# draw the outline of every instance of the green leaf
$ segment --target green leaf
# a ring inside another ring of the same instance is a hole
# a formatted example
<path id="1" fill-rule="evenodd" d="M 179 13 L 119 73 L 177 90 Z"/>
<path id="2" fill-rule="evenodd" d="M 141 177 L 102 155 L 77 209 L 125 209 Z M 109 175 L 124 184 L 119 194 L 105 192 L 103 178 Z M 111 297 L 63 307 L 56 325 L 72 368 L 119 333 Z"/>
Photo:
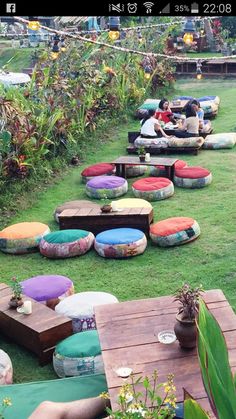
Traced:
<path id="1" fill-rule="evenodd" d="M 188 399 L 184 401 L 184 419 L 209 419 L 210 417 L 208 415 L 196 401 L 192 399 Z"/>

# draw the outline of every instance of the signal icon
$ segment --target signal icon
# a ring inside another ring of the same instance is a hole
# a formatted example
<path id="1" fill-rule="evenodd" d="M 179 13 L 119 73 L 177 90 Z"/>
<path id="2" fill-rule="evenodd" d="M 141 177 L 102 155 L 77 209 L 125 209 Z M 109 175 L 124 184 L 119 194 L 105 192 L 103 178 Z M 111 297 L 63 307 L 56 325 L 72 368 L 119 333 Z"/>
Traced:
<path id="1" fill-rule="evenodd" d="M 148 14 L 152 13 L 152 8 L 154 5 L 154 3 L 150 2 L 146 2 L 142 4 L 146 7 L 146 13 Z"/>
<path id="2" fill-rule="evenodd" d="M 168 3 L 160 12 L 160 14 L 170 14 L 170 3 Z"/>

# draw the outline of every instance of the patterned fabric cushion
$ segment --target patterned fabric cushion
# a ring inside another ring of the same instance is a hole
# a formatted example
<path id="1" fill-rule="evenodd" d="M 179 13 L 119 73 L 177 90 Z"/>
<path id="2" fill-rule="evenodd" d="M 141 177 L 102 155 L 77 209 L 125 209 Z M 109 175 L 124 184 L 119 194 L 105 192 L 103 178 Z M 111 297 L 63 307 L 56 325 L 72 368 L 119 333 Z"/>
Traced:
<path id="1" fill-rule="evenodd" d="M 200 167 L 186 167 L 188 168 L 179 169 L 175 171 L 174 177 L 174 181 L 175 185 L 186 188 L 200 188 L 204 187 L 208 185 L 212 182 L 212 176 L 211 172 L 207 169 Z"/>
<path id="2" fill-rule="evenodd" d="M 53 365 L 56 373 L 60 378 L 80 375 L 87 375 L 103 373 L 104 371 L 104 367 L 101 353 L 101 349 L 98 334 L 96 330 L 91 330 L 84 333 L 77 333 L 71 336 L 57 344 L 53 357 Z"/>
<path id="3" fill-rule="evenodd" d="M 128 178 L 132 177 L 141 176 L 147 171 L 147 166 L 143 165 L 127 165 L 126 168 L 126 177 Z"/>
<path id="4" fill-rule="evenodd" d="M 153 176 L 164 176 L 166 175 L 166 171 L 165 166 L 158 165 L 156 166 L 151 166 L 150 169 L 150 175 Z M 175 169 L 175 170 L 180 168 L 180 169 L 188 166 L 186 162 L 182 160 L 177 160 L 174 165 Z"/>
<path id="5" fill-rule="evenodd" d="M 198 98 L 198 100 L 199 102 L 212 101 L 216 104 L 219 105 L 220 103 L 220 97 L 218 96 L 205 96 Z"/>
<path id="6" fill-rule="evenodd" d="M 72 319 L 72 324 L 74 333 L 83 332 L 90 329 L 96 329 L 96 324 L 95 320 L 94 307 L 100 305 L 116 303 L 118 302 L 117 298 L 111 294 L 103 292 L 96 292 L 91 291 L 87 292 L 83 292 L 75 294 L 67 298 L 62 301 L 55 307 L 55 311 L 59 313 Z"/>
<path id="7" fill-rule="evenodd" d="M 147 201 L 143 199 L 133 198 L 125 198 L 115 201 L 117 207 L 120 208 L 152 208 L 152 205 Z"/>
<path id="8" fill-rule="evenodd" d="M 108 163 L 97 163 L 99 164 L 92 165 L 84 169 L 81 174 L 82 178 L 82 181 L 85 183 L 89 180 L 96 176 L 107 175 L 111 175 L 115 173 L 115 165 Z"/>
<path id="9" fill-rule="evenodd" d="M 147 244 L 147 240 L 145 234 L 141 231 L 136 229 L 130 228 L 118 228 L 116 229 L 108 230 L 101 233 L 96 236 L 95 241 L 95 249 L 100 256 L 107 258 L 124 258 L 134 256 L 141 254 L 145 251 Z"/>
<path id="10" fill-rule="evenodd" d="M 45 224 L 37 222 L 24 222 L 9 226 L 0 232 L 0 250 L 6 253 L 17 254 L 22 254 L 31 252 L 37 250 L 39 244 L 39 240 L 45 235 L 49 233 L 50 231 L 49 227 Z"/>
<path id="11" fill-rule="evenodd" d="M 219 105 L 214 102 L 215 101 L 210 100 L 206 100 L 204 101 L 200 101 L 201 107 L 204 111 L 204 114 L 209 114 L 207 115 L 213 114 L 218 112 Z"/>
<path id="12" fill-rule="evenodd" d="M 155 110 L 159 107 L 160 99 L 146 99 L 145 102 L 138 108 L 141 109 L 149 110 L 151 109 Z"/>
<path id="13" fill-rule="evenodd" d="M 200 234 L 200 229 L 199 225 L 196 220 L 186 217 L 174 217 L 155 223 L 150 226 L 150 237 L 153 242 L 162 247 L 166 247 L 183 244 L 191 241 L 197 238 Z"/>
<path id="14" fill-rule="evenodd" d="M 236 142 L 236 133 L 220 133 L 218 134 L 213 134 L 207 135 L 207 136 L 203 145 L 203 148 L 208 149 L 222 149 L 233 148 Z"/>
<path id="15" fill-rule="evenodd" d="M 162 177 L 158 178 L 154 177 L 150 177 L 141 179 L 133 183 L 132 188 L 133 192 L 136 197 L 145 199 L 149 201 L 153 201 L 160 200 L 168 198 L 174 194 L 174 186 L 172 182 L 167 178 Z"/>
<path id="16" fill-rule="evenodd" d="M 169 148 L 170 147 L 175 147 L 173 148 L 180 147 L 191 147 L 200 148 L 204 142 L 204 138 L 202 137 L 193 137 L 185 138 L 171 137 L 168 141 Z"/>
<path id="17" fill-rule="evenodd" d="M 38 276 L 32 277 L 28 279 L 21 282 L 23 289 L 23 293 L 29 297 L 30 297 L 37 301 L 42 302 L 53 299 L 58 298 L 63 298 L 68 296 L 74 293 L 73 282 L 68 278 L 64 276 L 58 275 L 40 275 Z"/>
<path id="18" fill-rule="evenodd" d="M 93 208 L 100 208 L 100 205 L 88 200 L 77 200 L 73 201 L 69 201 L 62 204 L 56 208 L 54 213 L 54 217 L 57 222 L 59 222 L 59 220 L 58 215 L 62 212 L 67 209 L 88 208 L 92 207 Z"/>
<path id="19" fill-rule="evenodd" d="M 13 374 L 13 369 L 11 360 L 7 353 L 0 349 L 0 385 L 5 385 L 12 384 Z"/>
<path id="20" fill-rule="evenodd" d="M 48 234 L 41 239 L 39 247 L 41 254 L 49 258 L 65 258 L 83 255 L 90 249 L 94 241 L 94 237 L 93 233 L 84 230 L 74 229 L 68 230 L 62 230 L 53 232 Z"/>
<path id="21" fill-rule="evenodd" d="M 128 184 L 125 178 L 115 176 L 97 176 L 87 182 L 86 187 L 86 194 L 90 197 L 98 199 L 111 198 L 117 197 L 125 194 L 128 190 Z"/>
<path id="22" fill-rule="evenodd" d="M 139 147 L 141 146 L 159 148 L 167 148 L 168 146 L 169 141 L 165 137 L 157 138 L 143 138 L 139 136 L 135 139 L 134 144 L 135 147 Z"/>

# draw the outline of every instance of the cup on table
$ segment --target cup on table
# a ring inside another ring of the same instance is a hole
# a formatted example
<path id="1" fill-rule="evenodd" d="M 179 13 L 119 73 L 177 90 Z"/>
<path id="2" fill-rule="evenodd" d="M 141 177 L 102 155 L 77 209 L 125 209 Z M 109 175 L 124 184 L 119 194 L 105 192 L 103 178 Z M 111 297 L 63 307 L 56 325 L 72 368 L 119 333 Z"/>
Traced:
<path id="1" fill-rule="evenodd" d="M 150 153 L 146 153 L 145 156 L 145 161 L 148 162 L 149 162 L 151 158 L 150 157 Z"/>
<path id="2" fill-rule="evenodd" d="M 117 203 L 114 201 L 111 202 L 112 211 L 117 211 L 118 209 Z"/>
<path id="3" fill-rule="evenodd" d="M 23 305 L 24 313 L 25 314 L 31 314 L 32 312 L 32 302 L 30 300 L 26 300 L 26 302 L 25 300 Z"/>

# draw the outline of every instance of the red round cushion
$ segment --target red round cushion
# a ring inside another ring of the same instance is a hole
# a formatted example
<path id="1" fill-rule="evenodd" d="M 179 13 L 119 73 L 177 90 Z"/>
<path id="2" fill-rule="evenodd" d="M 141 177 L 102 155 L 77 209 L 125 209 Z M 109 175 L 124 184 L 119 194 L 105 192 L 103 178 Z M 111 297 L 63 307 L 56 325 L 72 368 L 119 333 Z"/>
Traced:
<path id="1" fill-rule="evenodd" d="M 187 162 L 186 162 L 182 160 L 177 160 L 174 165 L 176 171 L 176 169 L 181 169 L 185 167 L 187 167 Z M 165 170 L 165 166 L 159 165 L 155 166 L 155 167 L 161 170 Z"/>
<path id="2" fill-rule="evenodd" d="M 163 236 L 167 236 L 178 233 L 178 232 L 186 230 L 192 227 L 194 222 L 194 219 L 187 217 L 174 217 L 156 223 L 151 225 L 150 228 L 150 232 L 154 235 Z"/>
<path id="3" fill-rule="evenodd" d="M 106 175 L 107 173 L 111 173 L 114 169 L 116 167 L 112 164 L 108 163 L 99 163 L 94 165 L 93 165 L 86 168 L 82 171 L 81 175 L 87 177 L 91 176 L 95 176 Z"/>
<path id="4" fill-rule="evenodd" d="M 164 188 L 168 186 L 172 183 L 168 178 L 160 177 L 159 178 L 155 177 L 149 177 L 147 178 L 141 179 L 133 183 L 132 187 L 137 190 L 144 191 L 149 191 L 158 190 Z"/>
<path id="5" fill-rule="evenodd" d="M 209 175 L 210 175 L 210 171 L 204 168 L 195 166 L 197 167 L 188 167 L 180 169 L 175 169 L 175 176 L 182 178 L 195 179 L 206 177 Z"/>

